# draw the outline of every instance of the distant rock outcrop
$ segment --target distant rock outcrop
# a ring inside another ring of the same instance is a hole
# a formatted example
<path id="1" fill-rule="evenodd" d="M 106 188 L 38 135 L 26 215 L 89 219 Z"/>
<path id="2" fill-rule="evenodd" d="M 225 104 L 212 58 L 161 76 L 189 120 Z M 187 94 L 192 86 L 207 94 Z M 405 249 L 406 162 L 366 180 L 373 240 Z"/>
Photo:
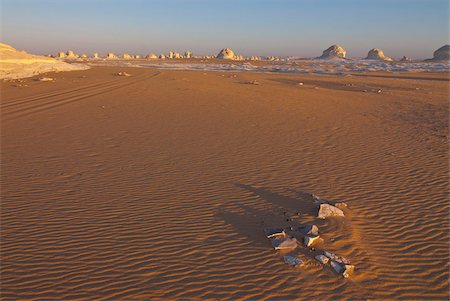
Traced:
<path id="1" fill-rule="evenodd" d="M 65 58 L 65 53 L 63 52 L 59 52 L 57 56 L 59 58 Z"/>
<path id="2" fill-rule="evenodd" d="M 146 59 L 157 59 L 158 58 L 157 55 L 156 55 L 152 53 L 153 54 L 148 54 L 146 57 Z"/>
<path id="3" fill-rule="evenodd" d="M 450 45 L 445 45 L 437 49 L 433 54 L 433 60 L 442 61 L 446 60 L 450 60 Z"/>
<path id="4" fill-rule="evenodd" d="M 108 59 L 115 59 L 118 57 L 113 53 L 108 53 L 107 56 Z"/>
<path id="5" fill-rule="evenodd" d="M 94 53 L 93 56 L 93 58 L 98 59 L 99 58 L 99 54 L 98 53 Z"/>
<path id="6" fill-rule="evenodd" d="M 324 53 L 319 57 L 317 58 L 322 59 L 342 59 L 346 57 L 346 52 L 341 46 L 337 45 L 333 45 L 331 46 L 322 52 Z"/>
<path id="7" fill-rule="evenodd" d="M 43 73 L 49 72 L 79 70 L 88 69 L 88 66 L 71 64 L 49 57 L 30 54 L 24 51 L 19 51 L 7 44 L 0 43 L 0 79 L 16 79 L 29 77 Z M 63 52 L 59 54 L 65 56 Z"/>
<path id="8" fill-rule="evenodd" d="M 186 51 L 184 55 L 184 57 L 188 59 L 192 58 L 192 51 Z"/>
<path id="9" fill-rule="evenodd" d="M 386 57 L 381 49 L 375 48 L 369 51 L 367 56 L 366 59 L 373 60 L 380 60 L 387 61 L 391 61 L 393 60 L 389 57 Z"/>
<path id="10" fill-rule="evenodd" d="M 411 59 L 405 56 L 403 56 L 402 59 L 399 60 L 402 62 L 410 62 L 411 60 Z"/>
<path id="11" fill-rule="evenodd" d="M 164 54 L 160 54 L 159 58 L 161 59 L 165 59 L 166 57 Z"/>
<path id="12" fill-rule="evenodd" d="M 122 58 L 125 59 L 132 59 L 133 58 L 130 54 L 124 53 L 126 54 L 123 54 Z"/>
<path id="13" fill-rule="evenodd" d="M 74 58 L 78 57 L 72 50 L 68 50 L 66 54 L 67 58 Z"/>
<path id="14" fill-rule="evenodd" d="M 225 59 L 236 60 L 237 58 L 236 53 L 235 55 L 234 51 L 229 48 L 225 48 L 221 50 L 217 56 L 218 59 Z"/>

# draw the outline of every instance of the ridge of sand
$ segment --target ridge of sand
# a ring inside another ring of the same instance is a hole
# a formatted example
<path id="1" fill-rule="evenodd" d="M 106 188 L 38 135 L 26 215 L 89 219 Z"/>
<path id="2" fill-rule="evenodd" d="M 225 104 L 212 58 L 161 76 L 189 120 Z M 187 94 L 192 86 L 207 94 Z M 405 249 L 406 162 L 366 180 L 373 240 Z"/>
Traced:
<path id="1" fill-rule="evenodd" d="M 63 62 L 49 57 L 34 55 L 28 53 L 24 51 L 19 51 L 9 45 L 0 42 L 0 79 L 14 79 L 25 78 L 48 72 L 57 71 L 71 71 L 88 69 L 89 67 L 85 65 L 76 65 Z"/>

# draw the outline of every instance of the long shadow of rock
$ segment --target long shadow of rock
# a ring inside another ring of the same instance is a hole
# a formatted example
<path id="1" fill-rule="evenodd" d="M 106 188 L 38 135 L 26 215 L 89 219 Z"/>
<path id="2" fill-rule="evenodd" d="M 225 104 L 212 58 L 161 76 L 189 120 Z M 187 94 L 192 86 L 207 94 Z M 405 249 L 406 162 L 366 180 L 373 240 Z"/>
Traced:
<path id="1" fill-rule="evenodd" d="M 239 183 L 235 183 L 236 186 L 240 188 L 250 192 L 259 197 L 263 199 L 267 202 L 278 207 L 280 207 L 285 210 L 287 214 L 299 214 L 303 216 L 308 215 L 309 219 L 317 217 L 317 206 L 314 202 L 312 195 L 308 193 L 303 192 L 295 191 L 296 197 L 290 197 L 282 195 L 264 188 L 258 188 L 248 185 Z"/>

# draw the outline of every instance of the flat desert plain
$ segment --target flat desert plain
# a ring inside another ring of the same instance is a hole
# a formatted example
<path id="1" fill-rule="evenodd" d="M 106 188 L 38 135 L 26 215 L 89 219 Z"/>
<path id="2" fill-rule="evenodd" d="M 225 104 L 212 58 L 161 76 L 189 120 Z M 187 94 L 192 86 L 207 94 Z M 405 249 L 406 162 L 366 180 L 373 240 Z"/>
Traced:
<path id="1" fill-rule="evenodd" d="M 85 300 L 206 299 L 245 300 L 327 299 L 378 300 L 401 299 L 449 300 L 448 107 L 449 73 L 361 73 L 342 76 L 237 72 L 169 70 L 146 68 L 94 67 L 89 70 L 47 74 L 56 81 L 42 82 L 26 79 L 22 82 L 1 82 L 2 292 L 2 300 Z M 275 251 L 262 231 L 267 227 L 300 225 L 313 222 L 319 227 L 323 241 L 316 247 L 348 258 L 355 267 L 354 275 L 347 279 L 315 260 L 313 251 L 299 247 L 304 266 L 292 268 L 283 262 L 282 254 Z M 344 218 L 319 219 L 311 195 L 348 204 Z M 119 72 L 130 73 L 129 77 L 115 76 Z"/>

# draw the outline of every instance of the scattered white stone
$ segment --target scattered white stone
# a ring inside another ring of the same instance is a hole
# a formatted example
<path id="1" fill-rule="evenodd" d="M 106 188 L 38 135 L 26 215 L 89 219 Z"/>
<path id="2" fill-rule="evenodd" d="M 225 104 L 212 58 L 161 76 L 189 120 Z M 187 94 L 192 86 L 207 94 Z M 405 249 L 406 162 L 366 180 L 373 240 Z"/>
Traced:
<path id="1" fill-rule="evenodd" d="M 303 82 L 299 82 L 298 84 L 299 86 L 303 86 L 305 84 Z"/>
<path id="2" fill-rule="evenodd" d="M 315 225 L 305 225 L 307 226 L 302 226 L 298 227 L 298 230 L 304 235 L 314 236 L 318 236 L 319 234 L 319 228 Z"/>
<path id="3" fill-rule="evenodd" d="M 338 274 L 342 274 L 343 273 L 345 269 L 344 266 L 339 263 L 332 260 L 330 263 L 330 264 L 333 268 Z"/>
<path id="4" fill-rule="evenodd" d="M 256 80 L 251 80 L 253 81 L 248 82 L 248 84 L 259 85 L 261 84 Z"/>
<path id="5" fill-rule="evenodd" d="M 264 231 L 267 238 L 279 237 L 280 236 L 286 237 L 287 235 L 284 228 L 265 228 Z"/>
<path id="6" fill-rule="evenodd" d="M 36 79 L 37 81 L 46 82 L 54 81 L 56 79 L 49 77 L 44 77 Z"/>
<path id="7" fill-rule="evenodd" d="M 336 207 L 329 204 L 321 204 L 320 207 L 318 214 L 318 218 L 324 219 L 328 217 L 333 217 L 337 216 L 342 217 L 344 216 L 344 212 L 340 209 Z"/>
<path id="8" fill-rule="evenodd" d="M 298 247 L 298 242 L 295 238 L 291 238 L 290 237 L 286 238 L 276 238 L 272 240 L 272 244 L 275 250 L 288 250 L 286 249 L 292 250 Z"/>
<path id="9" fill-rule="evenodd" d="M 345 278 L 348 278 L 353 274 L 355 267 L 354 265 L 347 265 L 347 263 L 344 267 L 344 272 L 342 273 Z"/>
<path id="10" fill-rule="evenodd" d="M 303 261 L 299 258 L 291 255 L 284 255 L 283 258 L 284 262 L 293 267 L 295 267 L 303 265 Z"/>
<path id="11" fill-rule="evenodd" d="M 125 72 L 118 72 L 120 73 L 115 74 L 119 76 L 124 76 L 128 77 L 132 75 Z"/>
<path id="12" fill-rule="evenodd" d="M 319 261 L 319 262 L 323 264 L 327 264 L 329 262 L 329 258 L 324 255 L 319 255 L 315 256 L 315 259 Z"/>
<path id="13" fill-rule="evenodd" d="M 330 259 L 336 262 L 344 264 L 350 264 L 350 261 L 347 259 L 343 257 L 337 256 L 336 254 L 326 251 L 324 251 L 324 255 Z"/>
<path id="14" fill-rule="evenodd" d="M 320 236 L 305 236 L 304 239 L 304 244 L 308 247 L 312 246 L 314 244 L 319 241 L 321 241 L 321 240 Z"/>

